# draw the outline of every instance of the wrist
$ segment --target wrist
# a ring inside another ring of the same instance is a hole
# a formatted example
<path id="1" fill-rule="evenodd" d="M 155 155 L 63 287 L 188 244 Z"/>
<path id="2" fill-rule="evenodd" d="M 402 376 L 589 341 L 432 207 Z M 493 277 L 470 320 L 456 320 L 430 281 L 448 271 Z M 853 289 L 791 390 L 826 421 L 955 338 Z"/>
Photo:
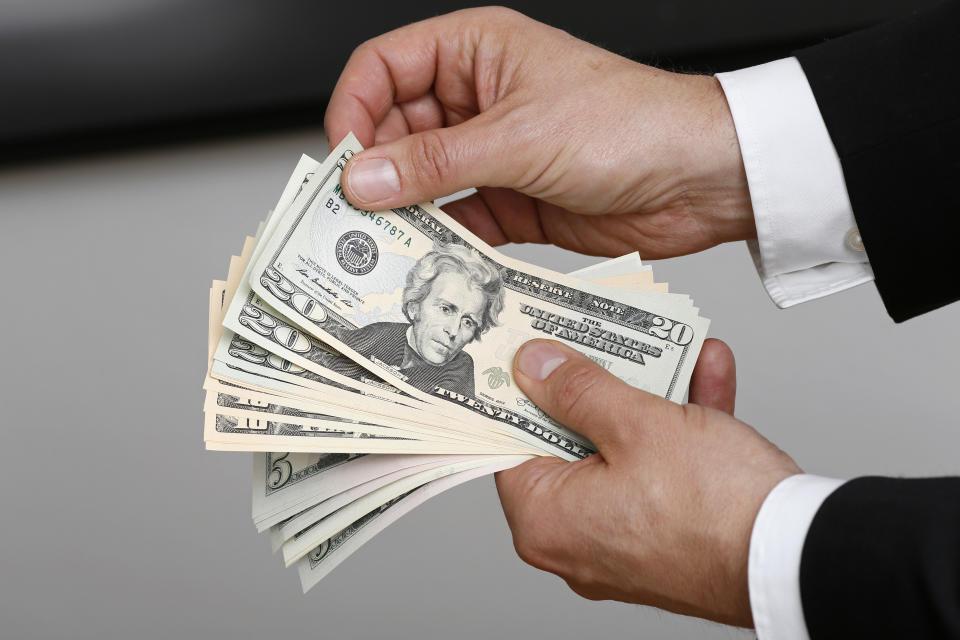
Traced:
<path id="1" fill-rule="evenodd" d="M 685 199 L 692 213 L 712 235 L 715 244 L 756 238 L 757 232 L 747 179 L 734 121 L 719 81 L 715 77 L 686 75 L 681 79 L 689 85 L 696 116 L 690 128 L 684 169 Z"/>
<path id="2" fill-rule="evenodd" d="M 717 579 L 711 582 L 708 598 L 710 608 L 715 612 L 713 620 L 740 627 L 753 628 L 755 624 L 751 605 L 750 586 L 750 569 L 751 543 L 756 522 L 763 505 L 773 490 L 789 477 L 804 473 L 795 463 L 784 455 L 781 464 L 759 475 L 752 475 L 749 481 L 733 492 L 737 495 L 736 502 L 725 510 L 728 515 L 725 526 L 718 527 L 726 533 L 721 534 L 715 557 L 721 561 Z"/>

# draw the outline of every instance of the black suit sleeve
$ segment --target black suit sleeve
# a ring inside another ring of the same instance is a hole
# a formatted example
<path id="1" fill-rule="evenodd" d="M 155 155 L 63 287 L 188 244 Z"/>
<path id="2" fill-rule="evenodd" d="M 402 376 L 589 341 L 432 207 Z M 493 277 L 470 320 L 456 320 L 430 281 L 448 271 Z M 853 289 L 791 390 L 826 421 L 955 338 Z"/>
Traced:
<path id="1" fill-rule="evenodd" d="M 876 285 L 891 317 L 899 322 L 960 299 L 960 276 L 957 247 L 960 236 L 960 24 L 960 2 L 951 2 L 909 17 L 817 45 L 796 54 L 810 84 L 831 137 L 838 152 L 856 221 L 875 275 Z"/>
<path id="2" fill-rule="evenodd" d="M 800 571 L 801 595 L 805 620 L 812 640 L 861 638 L 911 640 L 960 638 L 960 478 L 906 479 L 867 477 L 849 481 L 828 497 L 814 517 L 803 547 Z"/>

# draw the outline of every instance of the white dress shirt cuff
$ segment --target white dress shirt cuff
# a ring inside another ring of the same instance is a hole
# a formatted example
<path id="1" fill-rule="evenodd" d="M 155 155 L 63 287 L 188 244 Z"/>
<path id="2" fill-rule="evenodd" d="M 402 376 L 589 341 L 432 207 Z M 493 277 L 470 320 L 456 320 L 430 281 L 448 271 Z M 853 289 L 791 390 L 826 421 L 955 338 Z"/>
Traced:
<path id="1" fill-rule="evenodd" d="M 799 474 L 782 480 L 767 496 L 756 518 L 751 535 L 748 565 L 748 583 L 752 614 L 758 640 L 809 640 L 802 607 L 799 574 L 803 545 L 812 520 L 825 499 L 845 481 L 804 474 Z"/>
<path id="2" fill-rule="evenodd" d="M 779 307 L 787 307 L 873 280 L 873 274 L 860 240 L 845 184 L 841 164 L 808 82 L 798 61 L 792 57 L 757 66 L 717 75 L 733 116 L 745 168 L 757 229 L 757 240 L 747 242 L 759 274 L 770 296 Z"/>

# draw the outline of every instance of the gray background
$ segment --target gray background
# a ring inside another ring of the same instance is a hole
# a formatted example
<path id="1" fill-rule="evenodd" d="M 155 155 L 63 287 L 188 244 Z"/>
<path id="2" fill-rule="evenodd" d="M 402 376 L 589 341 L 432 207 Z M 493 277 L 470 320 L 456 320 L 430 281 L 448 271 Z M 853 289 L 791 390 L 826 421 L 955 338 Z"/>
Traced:
<path id="1" fill-rule="evenodd" d="M 581 600 L 560 579 L 534 570 L 517 559 L 489 477 L 435 498 L 381 534 L 304 597 L 294 570 L 285 570 L 250 521 L 250 455 L 204 452 L 200 428 L 208 288 L 212 278 L 224 278 L 229 257 L 274 202 L 301 152 L 324 156 L 326 147 L 319 128 L 4 168 L 0 173 L 0 257 L 4 282 L 0 388 L 6 415 L 0 435 L 3 525 L 0 549 L 0 638 L 318 637 L 323 638 L 575 638 L 598 633 L 605 637 L 740 638 L 742 632 L 641 607 Z M 684 258 L 655 263 L 656 275 L 680 292 L 690 293 L 712 322 L 711 335 L 728 340 L 738 358 L 740 391 L 737 414 L 794 456 L 806 471 L 842 477 L 866 474 L 932 475 L 958 473 L 958 304 L 897 326 L 888 318 L 872 284 L 781 312 L 768 300 L 742 243 Z M 508 254 L 561 270 L 575 269 L 597 260 L 529 244 L 507 248 Z"/>

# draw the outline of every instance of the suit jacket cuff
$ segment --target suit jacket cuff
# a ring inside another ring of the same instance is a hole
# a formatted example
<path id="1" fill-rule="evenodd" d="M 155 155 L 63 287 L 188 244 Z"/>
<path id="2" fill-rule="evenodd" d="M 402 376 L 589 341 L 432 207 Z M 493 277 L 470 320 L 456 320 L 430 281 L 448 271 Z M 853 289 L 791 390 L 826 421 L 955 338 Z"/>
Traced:
<path id="1" fill-rule="evenodd" d="M 805 622 L 812 638 L 930 639 L 960 638 L 960 478 L 927 478 L 917 479 L 862 477 L 848 481 L 825 500 L 810 525 L 804 544 L 800 567 L 800 582 Z"/>

